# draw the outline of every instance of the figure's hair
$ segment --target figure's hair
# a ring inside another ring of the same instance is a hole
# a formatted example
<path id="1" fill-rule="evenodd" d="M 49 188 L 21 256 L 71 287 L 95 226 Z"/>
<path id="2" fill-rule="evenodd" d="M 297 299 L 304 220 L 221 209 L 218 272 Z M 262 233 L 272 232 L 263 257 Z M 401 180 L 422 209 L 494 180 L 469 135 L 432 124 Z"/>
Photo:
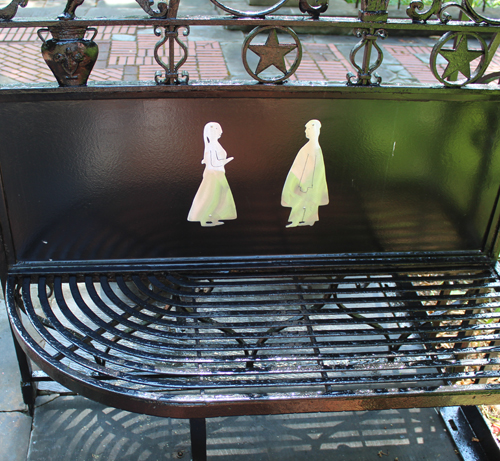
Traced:
<path id="1" fill-rule="evenodd" d="M 316 126 L 317 124 L 318 128 L 322 128 L 320 127 L 322 126 L 320 121 L 316 119 L 313 119 L 308 122 L 307 122 L 306 126 L 307 126 L 311 125 Z"/>
<path id="2" fill-rule="evenodd" d="M 216 122 L 210 122 L 205 125 L 204 130 L 204 134 L 203 132 L 205 143 L 207 144 L 214 140 L 214 137 L 216 137 L 216 129 L 218 128 L 222 131 L 220 124 Z"/>

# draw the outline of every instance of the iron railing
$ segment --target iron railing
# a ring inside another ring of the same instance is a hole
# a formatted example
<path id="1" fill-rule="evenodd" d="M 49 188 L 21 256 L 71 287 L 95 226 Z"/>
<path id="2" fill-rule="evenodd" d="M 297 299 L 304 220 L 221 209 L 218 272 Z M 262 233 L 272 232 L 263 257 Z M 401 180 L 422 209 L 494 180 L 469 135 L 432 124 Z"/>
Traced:
<path id="1" fill-rule="evenodd" d="M 136 0 L 149 17 L 121 18 L 76 18 L 76 10 L 83 0 L 69 0 L 62 14 L 56 19 L 15 18 L 18 7 L 25 7 L 29 0 L 14 0 L 0 11 L 0 29 L 13 28 L 40 27 L 38 34 L 43 42 L 42 49 L 43 57 L 54 74 L 60 86 L 85 86 L 98 54 L 98 45 L 94 42 L 96 27 L 118 25 L 139 25 L 152 27 L 159 39 L 154 48 L 154 58 L 161 69 L 155 77 L 156 84 L 189 84 L 189 74 L 181 68 L 188 58 L 188 49 L 180 37 L 189 35 L 191 27 L 204 26 L 242 27 L 252 29 L 242 43 L 242 62 L 247 72 L 256 82 L 276 84 L 288 81 L 300 66 L 302 55 L 302 39 L 293 29 L 313 25 L 317 30 L 353 29 L 360 40 L 351 50 L 350 61 L 356 72 L 346 75 L 346 85 L 379 85 L 383 81 L 376 71 L 383 63 L 383 51 L 378 42 L 396 31 L 442 34 L 432 49 L 429 65 L 437 84 L 455 87 L 473 83 L 487 83 L 500 79 L 500 72 L 488 72 L 491 61 L 500 43 L 500 19 L 488 18 L 474 8 L 468 0 L 464 0 L 460 3 L 435 0 L 425 9 L 421 1 L 412 1 L 406 10 L 407 19 L 392 19 L 388 17 L 388 0 L 365 0 L 361 2 L 358 17 L 340 17 L 328 8 L 328 0 L 319 0 L 314 4 L 300 0 L 299 5 L 302 16 L 275 16 L 286 1 L 281 0 L 271 7 L 248 11 L 233 8 L 217 0 L 209 0 L 225 15 L 209 17 L 183 17 L 177 15 L 181 0 L 155 5 L 148 0 Z M 248 53 L 255 53 L 259 59 L 257 66 L 249 64 Z M 439 61 L 446 62 L 446 66 L 438 66 Z M 458 20 L 453 19 L 451 13 L 458 15 Z M 165 46 L 165 53 L 158 53 Z"/>

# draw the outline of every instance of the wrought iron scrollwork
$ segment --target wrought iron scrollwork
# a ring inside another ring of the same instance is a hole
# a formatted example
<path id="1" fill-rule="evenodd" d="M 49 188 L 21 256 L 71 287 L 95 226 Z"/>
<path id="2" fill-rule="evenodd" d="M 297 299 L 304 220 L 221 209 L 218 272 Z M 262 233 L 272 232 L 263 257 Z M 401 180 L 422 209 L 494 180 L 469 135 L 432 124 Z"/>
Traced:
<path id="1" fill-rule="evenodd" d="M 465 14 L 469 18 L 476 23 L 483 23 L 493 25 L 500 25 L 500 20 L 483 16 L 476 11 L 470 2 L 470 0 L 464 0 L 460 3 L 454 2 L 448 2 L 443 4 L 442 0 L 434 0 L 431 6 L 427 10 L 420 13 L 416 10 L 422 10 L 424 6 L 423 2 L 419 0 L 413 0 L 410 4 L 406 11 L 408 16 L 414 20 L 414 22 L 426 22 L 432 15 L 436 15 L 442 23 L 446 24 L 451 19 L 451 15 L 446 11 L 451 8 L 456 8 Z"/>
<path id="2" fill-rule="evenodd" d="M 319 19 L 320 14 L 325 12 L 328 8 L 329 4 L 329 0 L 316 0 L 316 5 L 312 6 L 307 0 L 299 0 L 299 8 L 302 13 L 306 13 L 310 15 L 314 19 Z"/>
<path id="3" fill-rule="evenodd" d="M 81 6 L 84 2 L 84 0 L 68 0 L 65 9 L 62 14 L 58 16 L 58 19 L 63 20 L 71 20 L 75 18 L 75 12 L 77 7 Z"/>
<path id="4" fill-rule="evenodd" d="M 500 33 L 496 33 L 493 37 L 488 47 L 488 53 L 485 59 L 484 69 L 485 69 L 484 73 L 476 81 L 476 83 L 489 83 L 497 80 L 500 85 L 500 72 L 494 72 L 486 75 L 486 71 L 492 60 L 497 50 L 500 45 Z"/>
<path id="5" fill-rule="evenodd" d="M 452 8 L 457 8 L 469 17 L 469 18 L 476 23 L 483 23 L 493 25 L 500 25 L 500 20 L 486 17 L 478 13 L 472 6 L 469 0 L 462 0 L 462 3 L 460 4 L 454 2 L 450 2 L 443 5 L 439 13 L 439 17 L 442 23 L 446 23 L 451 17 L 445 10 Z"/>
<path id="6" fill-rule="evenodd" d="M 419 0 L 415 1 L 412 1 L 406 11 L 407 15 L 415 22 L 425 22 L 433 15 L 438 15 L 441 10 L 442 4 L 442 0 L 434 0 L 431 6 L 427 10 L 420 13 L 418 12 L 424 8 L 424 3 Z"/>
<path id="7" fill-rule="evenodd" d="M 12 0 L 10 4 L 0 10 L 0 20 L 4 21 L 8 21 L 12 19 L 16 14 L 19 7 L 23 8 L 27 6 L 28 2 L 28 0 Z"/>
<path id="8" fill-rule="evenodd" d="M 268 14 L 275 12 L 283 6 L 287 0 L 280 0 L 275 4 L 268 8 L 260 11 L 243 11 L 231 8 L 225 5 L 217 0 L 210 0 L 214 5 L 223 10 L 234 16 L 239 17 L 263 17 Z"/>
<path id="9" fill-rule="evenodd" d="M 242 50 L 242 58 L 245 69 L 254 79 L 262 83 L 280 83 L 291 77 L 297 69 L 300 63 L 302 56 L 302 48 L 300 40 L 295 32 L 291 28 L 280 26 L 262 26 L 254 29 L 245 39 Z M 250 69 L 247 59 L 247 55 L 248 49 L 259 56 L 259 62 L 255 71 Z M 258 75 L 267 69 L 273 66 L 284 74 L 274 78 L 265 78 Z M 257 35 L 268 31 L 268 36 L 264 45 L 252 45 L 251 42 Z M 277 30 L 288 34 L 293 38 L 294 43 L 284 44 L 279 42 Z M 291 66 L 287 69 L 285 61 L 285 56 L 296 49 L 296 56 L 294 61 Z"/>
<path id="10" fill-rule="evenodd" d="M 381 64 L 383 60 L 383 52 L 377 43 L 377 38 L 385 39 L 387 36 L 387 32 L 383 29 L 373 30 L 375 29 L 363 30 L 358 29 L 355 34 L 362 40 L 350 51 L 350 60 L 352 64 L 357 70 L 357 75 L 350 73 L 347 74 L 348 85 L 357 85 L 361 86 L 372 85 L 379 85 L 383 79 L 378 74 L 374 72 Z M 358 65 L 355 60 L 357 52 L 364 47 L 363 61 L 361 66 Z M 373 47 L 375 48 L 378 54 L 375 64 L 370 64 L 371 56 Z M 372 83 L 372 76 L 375 77 L 376 81 Z"/>
<path id="11" fill-rule="evenodd" d="M 163 79 L 161 71 L 156 72 L 155 77 L 156 84 L 187 84 L 189 80 L 189 75 L 187 71 L 183 71 L 180 78 L 179 73 L 180 67 L 184 64 L 188 56 L 188 48 L 179 38 L 179 29 L 183 28 L 183 35 L 188 37 L 190 30 L 188 26 L 164 26 L 163 37 L 155 46 L 154 53 L 154 57 L 156 61 L 165 71 L 165 75 Z M 168 41 L 168 64 L 164 62 L 157 51 Z M 182 51 L 183 55 L 177 63 L 175 61 L 175 46 L 176 42 L 179 45 Z M 154 32 L 156 36 L 161 37 L 162 35 L 161 27 L 155 25 Z"/>
<path id="12" fill-rule="evenodd" d="M 435 77 L 442 83 L 447 86 L 453 86 L 457 87 L 477 81 L 484 73 L 488 64 L 488 48 L 484 39 L 476 33 L 448 32 L 437 42 L 432 51 L 430 59 L 431 69 Z M 449 63 L 442 74 L 437 70 L 437 59 L 440 55 Z M 471 37 L 479 42 L 481 49 L 469 49 L 468 41 L 468 37 Z M 471 68 L 471 63 L 480 57 L 480 62 L 473 71 Z M 453 48 L 444 48 L 449 41 L 453 41 Z M 460 73 L 464 78 L 459 78 Z"/>
<path id="13" fill-rule="evenodd" d="M 180 2 L 180 0 L 170 0 L 168 4 L 163 2 L 158 3 L 158 11 L 153 10 L 151 7 L 154 3 L 154 0 L 135 0 L 141 7 L 144 11 L 154 18 L 176 18 Z"/>

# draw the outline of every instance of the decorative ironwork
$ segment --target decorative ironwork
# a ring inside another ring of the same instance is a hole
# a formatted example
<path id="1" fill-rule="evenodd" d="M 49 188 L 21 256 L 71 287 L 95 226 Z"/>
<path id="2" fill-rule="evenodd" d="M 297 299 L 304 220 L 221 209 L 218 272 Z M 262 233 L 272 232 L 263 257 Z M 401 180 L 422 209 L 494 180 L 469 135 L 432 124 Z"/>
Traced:
<path id="1" fill-rule="evenodd" d="M 179 69 L 186 62 L 188 55 L 188 47 L 178 38 L 179 34 L 179 29 L 184 28 L 183 33 L 184 36 L 188 36 L 190 31 L 189 27 L 185 26 L 165 26 L 164 29 L 163 38 L 155 45 L 154 56 L 156 61 L 165 71 L 165 75 L 163 79 L 161 71 L 156 72 L 155 77 L 156 84 L 187 84 L 189 80 L 189 75 L 187 71 L 182 72 L 182 77 L 179 77 Z M 163 61 L 159 54 L 159 50 L 168 40 L 168 64 Z M 175 46 L 176 42 L 179 46 L 183 55 L 177 63 L 175 61 Z M 162 35 L 161 28 L 155 25 L 154 32 L 156 36 L 161 37 Z"/>
<path id="2" fill-rule="evenodd" d="M 316 5 L 312 6 L 307 0 L 299 0 L 299 7 L 300 11 L 304 13 L 308 13 L 314 19 L 319 19 L 320 14 L 325 12 L 328 8 L 329 4 L 328 0 L 316 0 Z"/>
<path id="3" fill-rule="evenodd" d="M 387 36 L 387 32 L 382 29 L 375 30 L 373 29 L 365 30 L 358 29 L 355 34 L 362 39 L 351 51 L 350 56 L 350 60 L 352 64 L 358 71 L 356 76 L 352 73 L 347 73 L 348 85 L 379 85 L 382 80 L 380 76 L 374 72 L 381 64 L 383 60 L 383 52 L 377 43 L 377 38 L 385 39 Z M 362 48 L 364 48 L 363 62 L 361 66 L 358 65 L 355 60 L 357 52 Z M 374 64 L 370 64 L 372 51 L 374 47 L 378 54 L 377 58 Z M 372 83 L 372 76 L 375 77 L 376 81 Z"/>
<path id="4" fill-rule="evenodd" d="M 158 4 L 158 11 L 153 10 L 150 5 L 154 4 L 154 0 L 135 0 L 140 5 L 142 9 L 152 17 L 157 18 L 176 18 L 180 2 L 180 0 L 170 0 L 168 4 L 163 2 Z"/>
<path id="5" fill-rule="evenodd" d="M 432 5 L 425 11 L 421 13 L 418 13 L 417 10 L 421 11 L 424 7 L 424 3 L 421 1 L 412 1 L 406 11 L 407 15 L 412 18 L 414 22 L 425 22 L 433 15 L 438 15 L 441 9 L 442 4 L 442 0 L 433 0 Z"/>
<path id="6" fill-rule="evenodd" d="M 237 17 L 260 18 L 272 13 L 278 10 L 285 4 L 287 0 L 280 0 L 272 6 L 266 9 L 257 12 L 253 11 L 243 11 L 231 8 L 225 5 L 217 0 L 209 0 L 219 8 Z"/>
<path id="7" fill-rule="evenodd" d="M 388 12 L 387 8 L 390 0 L 361 0 L 361 8 L 358 15 L 359 19 L 365 22 L 386 22 L 388 18 Z"/>
<path id="8" fill-rule="evenodd" d="M 244 66 L 248 73 L 255 79 L 262 83 L 279 83 L 284 81 L 294 74 L 300 63 L 302 55 L 302 49 L 300 41 L 298 37 L 292 29 L 284 27 L 265 26 L 256 28 L 246 37 L 242 51 L 242 57 Z M 248 65 L 247 56 L 248 49 L 259 56 L 259 61 L 256 70 L 252 71 Z M 273 66 L 284 74 L 283 76 L 272 78 L 266 78 L 258 76 L 271 66 Z M 277 30 L 290 34 L 294 41 L 294 44 L 284 44 L 279 42 Z M 268 36 L 264 45 L 252 45 L 251 42 L 257 35 L 268 31 Z M 285 56 L 294 50 L 297 50 L 296 57 L 291 67 L 287 68 L 285 61 Z"/>
<path id="9" fill-rule="evenodd" d="M 500 44 L 500 34 L 495 34 L 492 39 L 489 45 L 488 50 L 487 58 L 485 58 L 484 69 L 487 69 Z M 476 83 L 489 83 L 500 79 L 500 72 L 494 72 L 489 74 L 484 74 L 476 80 Z"/>
<path id="10" fill-rule="evenodd" d="M 75 12 L 76 8 L 84 3 L 84 0 L 68 0 L 65 8 L 64 12 L 60 15 L 57 17 L 61 20 L 71 20 L 75 18 Z"/>
<path id="11" fill-rule="evenodd" d="M 500 19 L 486 17 L 475 10 L 471 5 L 471 0 L 445 3 L 441 0 L 433 0 L 431 5 L 425 9 L 422 0 L 412 0 L 407 10 L 408 19 L 388 19 L 388 0 L 361 0 L 358 18 L 326 16 L 329 0 L 299 0 L 299 9 L 305 16 L 268 16 L 277 11 L 284 5 L 286 0 L 277 0 L 274 5 L 257 11 L 243 11 L 221 2 L 224 0 L 209 0 L 212 4 L 232 16 L 177 17 L 181 0 L 135 0 L 149 17 L 112 19 L 103 18 L 87 19 L 75 17 L 76 8 L 83 4 L 83 0 L 67 0 L 64 12 L 59 16 L 60 32 L 68 43 L 84 39 L 74 32 L 98 25 L 151 25 L 153 18 L 156 36 L 162 36 L 160 29 L 164 29 L 164 36 L 156 46 L 154 54 L 156 61 L 166 72 L 155 76 L 156 83 L 166 84 L 188 84 L 188 73 L 180 73 L 179 69 L 186 61 L 188 49 L 179 38 L 179 29 L 183 28 L 185 36 L 189 34 L 189 26 L 212 26 L 251 27 L 252 31 L 244 40 L 242 53 L 243 65 L 250 76 L 258 82 L 278 84 L 288 80 L 297 70 L 303 57 L 300 40 L 293 29 L 314 23 L 315 27 L 325 30 L 352 28 L 361 39 L 354 47 L 350 54 L 350 60 L 358 75 L 348 74 L 346 84 L 351 85 L 379 85 L 382 79 L 374 71 L 382 65 L 383 53 L 376 41 L 385 38 L 391 30 L 408 31 L 424 30 L 443 35 L 430 58 L 429 67 L 439 82 L 447 86 L 461 86 L 475 82 L 490 82 L 496 79 L 496 74 L 487 74 L 487 69 L 500 43 Z M 75 50 L 76 45 L 67 45 L 55 58 L 49 58 L 52 68 L 58 64 L 58 83 L 68 85 L 68 75 L 73 80 L 88 58 L 80 59 L 83 55 Z M 10 22 L 19 7 L 25 7 L 29 0 L 12 0 L 9 5 L 0 10 L 0 23 L 3 28 L 30 27 L 35 23 L 32 18 L 23 18 Z M 477 39 L 481 45 L 481 66 L 471 69 L 468 59 L 479 52 L 466 47 L 467 37 Z M 450 58 L 446 71 L 438 70 L 437 57 Z M 448 11 L 456 7 L 460 12 L 460 20 L 450 22 L 451 16 Z M 40 20 L 40 26 L 54 30 L 54 20 Z M 159 53 L 159 48 L 168 42 L 168 60 Z M 454 33 L 456 48 L 450 50 L 448 45 L 450 33 Z M 252 42 L 261 33 L 268 34 L 265 43 Z M 484 32 L 491 32 L 493 37 L 487 47 L 484 41 Z M 292 41 L 280 43 L 281 33 L 292 36 Z M 253 66 L 251 57 L 250 51 L 258 56 L 258 63 Z M 269 69 L 274 67 L 280 74 L 271 78 Z M 178 46 L 181 50 L 181 57 L 174 58 L 174 50 Z M 356 62 L 356 58 L 363 48 L 363 63 Z M 463 77 L 455 79 L 454 65 Z M 373 47 L 377 54 L 372 63 Z M 463 15 L 471 20 L 462 20 Z M 433 16 L 438 20 L 428 21 Z M 466 37 L 465 41 L 458 37 Z"/>
<path id="12" fill-rule="evenodd" d="M 469 0 L 462 0 L 462 3 L 460 4 L 453 2 L 447 3 L 443 5 L 439 13 L 439 17 L 442 22 L 446 23 L 452 18 L 445 10 L 452 8 L 458 8 L 462 12 L 466 14 L 470 19 L 476 23 L 483 23 L 493 25 L 500 25 L 500 20 L 486 17 L 476 12 Z"/>
<path id="13" fill-rule="evenodd" d="M 98 56 L 98 46 L 93 40 L 97 33 L 97 28 L 75 27 L 50 27 L 46 29 L 41 29 L 37 32 L 39 37 L 43 43 L 41 48 L 43 57 L 61 87 L 72 86 L 85 86 L 96 61 Z M 43 32 L 50 32 L 53 38 L 48 40 L 43 37 Z M 88 31 L 93 32 L 92 38 L 88 39 L 84 38 Z"/>
<path id="14" fill-rule="evenodd" d="M 430 60 L 431 64 L 431 69 L 435 77 L 441 82 L 447 86 L 462 86 L 468 83 L 474 82 L 481 77 L 485 70 L 488 56 L 488 48 L 485 41 L 480 35 L 473 33 L 466 34 L 458 32 L 448 32 L 437 42 L 432 51 Z M 449 63 L 441 75 L 437 68 L 437 56 L 441 56 Z M 481 47 L 481 50 L 469 50 L 468 37 L 471 37 L 478 41 Z M 470 64 L 478 58 L 480 58 L 480 61 L 473 72 Z M 454 44 L 453 49 L 444 49 L 444 46 L 453 40 Z M 459 74 L 463 75 L 464 78 L 459 79 Z"/>
<path id="15" fill-rule="evenodd" d="M 10 4 L 0 10 L 0 20 L 4 21 L 8 21 L 12 19 L 16 14 L 18 9 L 18 7 L 24 8 L 28 5 L 28 0 L 12 0 Z"/>

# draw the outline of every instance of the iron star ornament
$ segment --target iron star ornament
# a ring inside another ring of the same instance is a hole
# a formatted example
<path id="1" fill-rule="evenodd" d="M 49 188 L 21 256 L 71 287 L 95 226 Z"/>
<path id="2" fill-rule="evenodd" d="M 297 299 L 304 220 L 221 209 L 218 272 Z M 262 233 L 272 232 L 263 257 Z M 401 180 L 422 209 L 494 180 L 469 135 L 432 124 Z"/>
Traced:
<path id="1" fill-rule="evenodd" d="M 276 29 L 271 29 L 265 44 L 263 45 L 249 45 L 249 49 L 259 56 L 260 59 L 257 67 L 255 73 L 257 75 L 271 66 L 273 66 L 285 74 L 287 73 L 284 57 L 298 46 L 295 44 L 281 44 L 279 43 Z"/>
<path id="2" fill-rule="evenodd" d="M 435 78 L 444 85 L 450 87 L 461 87 L 469 83 L 473 83 L 481 79 L 489 64 L 489 48 L 485 40 L 480 34 L 472 32 L 459 32 L 449 31 L 440 38 L 433 47 L 430 57 L 430 68 Z M 449 62 L 444 71 L 438 67 L 438 57 L 444 58 Z M 468 42 L 471 38 L 477 42 L 480 48 L 473 49 L 469 49 Z M 443 48 L 450 43 L 454 44 L 452 49 Z M 471 70 L 471 63 L 475 60 L 479 60 L 474 64 L 475 68 Z M 458 75 L 462 73 L 463 79 Z"/>
<path id="3" fill-rule="evenodd" d="M 449 62 L 441 78 L 445 79 L 459 72 L 464 75 L 468 79 L 470 79 L 471 73 L 470 63 L 477 58 L 485 54 L 479 50 L 469 50 L 467 38 L 465 35 L 461 35 L 457 46 L 455 50 L 440 50 L 439 54 L 440 54 Z"/>

